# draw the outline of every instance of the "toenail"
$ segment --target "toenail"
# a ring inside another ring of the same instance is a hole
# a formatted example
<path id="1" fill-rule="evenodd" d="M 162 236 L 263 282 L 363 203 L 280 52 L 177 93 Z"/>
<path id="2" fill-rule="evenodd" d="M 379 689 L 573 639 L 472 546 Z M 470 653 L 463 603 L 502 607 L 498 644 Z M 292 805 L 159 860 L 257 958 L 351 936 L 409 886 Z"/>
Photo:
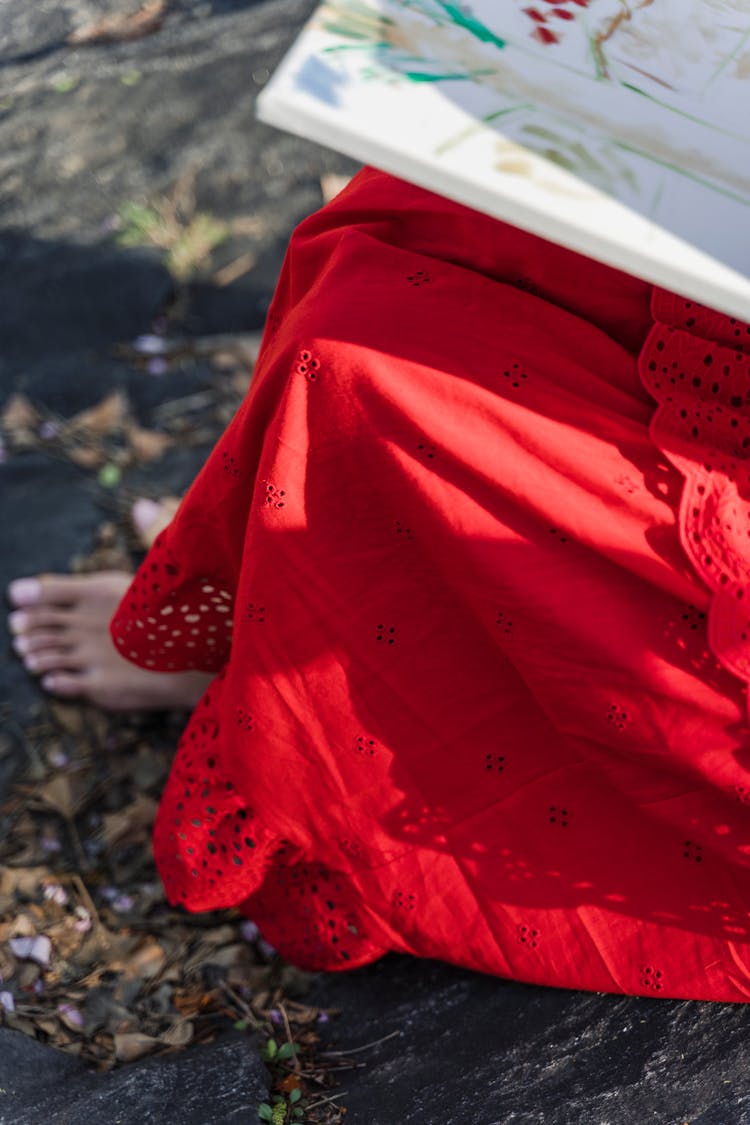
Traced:
<path id="1" fill-rule="evenodd" d="M 54 675 L 46 675 L 41 680 L 41 684 L 44 689 L 49 690 L 54 690 L 56 685 L 56 680 Z"/>
<path id="2" fill-rule="evenodd" d="M 32 655 L 27 655 L 24 660 L 24 663 L 27 669 L 32 671 L 36 671 L 39 665 L 38 658 Z"/>
<path id="3" fill-rule="evenodd" d="M 10 614 L 8 618 L 8 624 L 12 633 L 17 634 L 24 632 L 28 628 L 29 620 L 27 615 L 21 611 L 17 611 Z"/>
<path id="4" fill-rule="evenodd" d="M 41 583 L 38 579 L 32 578 L 23 578 L 12 581 L 8 587 L 8 597 L 12 604 L 21 606 L 36 603 L 41 599 L 42 589 Z"/>
<path id="5" fill-rule="evenodd" d="M 25 636 L 19 636 L 14 638 L 12 644 L 14 649 L 17 654 L 22 655 L 26 654 L 29 649 L 29 639 Z"/>

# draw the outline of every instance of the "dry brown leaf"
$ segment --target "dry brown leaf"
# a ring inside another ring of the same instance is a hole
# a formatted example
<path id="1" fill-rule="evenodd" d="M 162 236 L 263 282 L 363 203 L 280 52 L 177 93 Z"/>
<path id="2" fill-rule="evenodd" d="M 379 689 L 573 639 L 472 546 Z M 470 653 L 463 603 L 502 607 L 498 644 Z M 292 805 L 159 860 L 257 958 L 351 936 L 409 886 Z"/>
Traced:
<path id="1" fill-rule="evenodd" d="M 95 987 L 86 996 L 83 1003 L 83 1011 L 85 1027 L 89 1034 L 105 1027 L 112 1034 L 118 1033 L 122 1034 L 131 1030 L 136 1022 L 131 1012 L 120 1003 L 109 988 Z"/>
<path id="2" fill-rule="evenodd" d="M 229 968 L 237 964 L 250 957 L 249 949 L 246 943 L 236 943 L 208 951 L 204 961 L 222 968 Z"/>
<path id="3" fill-rule="evenodd" d="M 41 786 L 37 788 L 34 795 L 40 801 L 61 814 L 67 819 L 71 819 L 75 813 L 76 806 L 70 776 L 63 774 L 59 774 Z"/>
<path id="4" fill-rule="evenodd" d="M 192 1040 L 194 1032 L 194 1025 L 188 1021 L 179 1021 L 171 1026 L 168 1030 L 161 1035 L 161 1040 L 171 1046 L 185 1046 Z"/>
<path id="5" fill-rule="evenodd" d="M 56 954 L 67 961 L 77 954 L 83 943 L 84 936 L 75 927 L 76 920 L 75 916 L 69 915 L 63 920 L 55 924 L 46 926 L 43 930 L 53 943 Z"/>
<path id="6" fill-rule="evenodd" d="M 280 1092 L 287 1094 L 291 1093 L 294 1089 L 301 1089 L 302 1083 L 301 1077 L 296 1071 L 288 1074 L 274 1085 L 274 1089 Z"/>
<path id="7" fill-rule="evenodd" d="M 0 867 L 0 894 L 14 896 L 19 894 L 32 897 L 41 883 L 54 878 L 46 867 L 19 867 Z M 33 832 L 33 822 L 27 813 L 24 818 Z M 13 833 L 18 831 L 18 821 Z"/>
<path id="8" fill-rule="evenodd" d="M 85 710 L 79 705 L 54 701 L 50 701 L 49 708 L 54 721 L 65 733 L 77 736 L 83 734 L 86 724 Z"/>
<path id="9" fill-rule="evenodd" d="M 103 451 L 94 447 L 77 447 L 67 451 L 67 455 L 72 462 L 80 467 L 88 469 L 100 468 L 107 460 Z"/>
<path id="10" fill-rule="evenodd" d="M 239 395 L 243 396 L 248 392 L 252 378 L 252 371 L 240 370 L 235 372 L 231 377 L 231 385 L 233 390 Z"/>
<path id="11" fill-rule="evenodd" d="M 37 934 L 37 928 L 29 914 L 25 913 L 18 913 L 16 917 L 9 922 L 9 937 L 29 937 Z"/>
<path id="12" fill-rule="evenodd" d="M 123 809 L 104 815 L 103 820 L 103 839 L 108 849 L 118 842 L 125 842 L 134 837 L 137 838 L 150 829 L 155 817 L 158 802 L 144 793 L 139 793 L 133 801 Z"/>
<path id="13" fill-rule="evenodd" d="M 219 350 L 210 357 L 211 366 L 215 369 L 221 371 L 234 371 L 238 366 L 240 361 L 236 352 Z"/>
<path id="14" fill-rule="evenodd" d="M 125 395 L 120 391 L 114 391 L 95 406 L 80 412 L 69 419 L 61 431 L 61 436 L 68 436 L 82 430 L 101 436 L 106 436 L 121 428 L 128 414 L 128 404 Z"/>
<path id="15" fill-rule="evenodd" d="M 128 41 L 141 38 L 158 30 L 166 13 L 168 0 L 150 0 L 134 12 L 110 16 L 86 25 L 68 35 L 67 42 L 72 45 L 88 45 Z"/>
<path id="16" fill-rule="evenodd" d="M 216 1000 L 215 993 L 205 992 L 198 984 L 194 989 L 190 990 L 181 989 L 174 992 L 172 1000 L 173 1005 L 182 1016 L 193 1016 L 210 1007 Z"/>
<path id="17" fill-rule="evenodd" d="M 138 1032 L 115 1034 L 114 1038 L 115 1056 L 118 1061 L 125 1062 L 130 1062 L 149 1054 L 162 1045 L 160 1039 Z"/>
<path id="18" fill-rule="evenodd" d="M 54 810 L 70 821 L 82 808 L 93 790 L 93 779 L 82 771 L 81 772 L 61 773 L 57 774 L 43 784 L 36 787 L 30 797 L 30 803 L 37 806 L 40 804 Z"/>
<path id="19" fill-rule="evenodd" d="M 12 433 L 19 431 L 34 430 L 40 421 L 40 416 L 28 398 L 23 393 L 14 393 L 8 399 L 0 417 L 0 423 L 4 429 Z"/>
<path id="20" fill-rule="evenodd" d="M 35 1039 L 36 1024 L 33 1020 L 20 1016 L 16 1013 L 3 1012 L 3 1017 L 4 1023 L 9 1027 Z"/>
<path id="21" fill-rule="evenodd" d="M 161 945 L 155 940 L 148 937 L 138 949 L 122 962 L 122 970 L 126 978 L 132 980 L 149 980 L 157 976 L 166 963 L 166 955 Z"/>
<path id="22" fill-rule="evenodd" d="M 170 435 L 157 431 L 145 429 L 131 424 L 127 429 L 127 436 L 133 453 L 137 461 L 142 463 L 157 460 L 162 457 L 166 450 L 174 444 L 174 440 Z"/>

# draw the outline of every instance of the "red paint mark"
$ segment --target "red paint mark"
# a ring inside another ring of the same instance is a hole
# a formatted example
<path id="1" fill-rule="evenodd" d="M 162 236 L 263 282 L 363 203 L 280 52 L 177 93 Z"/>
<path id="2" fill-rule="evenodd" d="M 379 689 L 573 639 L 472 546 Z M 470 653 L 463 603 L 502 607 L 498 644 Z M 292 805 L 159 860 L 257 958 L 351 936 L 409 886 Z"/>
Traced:
<path id="1" fill-rule="evenodd" d="M 546 45 L 559 42 L 560 40 L 557 34 L 546 27 L 538 26 L 533 33 L 533 37 Z"/>

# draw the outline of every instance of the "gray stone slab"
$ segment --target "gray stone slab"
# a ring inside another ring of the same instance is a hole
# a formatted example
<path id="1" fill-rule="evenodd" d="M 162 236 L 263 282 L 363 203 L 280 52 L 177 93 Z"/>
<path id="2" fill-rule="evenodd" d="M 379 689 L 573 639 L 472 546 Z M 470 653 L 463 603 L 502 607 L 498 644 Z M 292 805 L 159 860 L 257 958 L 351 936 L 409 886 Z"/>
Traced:
<path id="1" fill-rule="evenodd" d="M 73 1058 L 12 1031 L 0 1030 L 0 1125 L 208 1125 L 246 1125 L 257 1120 L 257 1107 L 268 1094 L 268 1074 L 260 1061 L 252 1039 L 244 1034 L 226 1032 L 209 1044 L 102 1073 L 91 1072 Z"/>
<path id="2" fill-rule="evenodd" d="M 540 988 L 503 981 L 436 963 L 391 956 L 371 967 L 349 974 L 322 976 L 313 987 L 313 1002 L 342 1008 L 342 1016 L 327 1026 L 331 1048 L 356 1049 L 398 1032 L 397 1036 L 350 1056 L 367 1064 L 360 1070 L 341 1074 L 347 1125 L 558 1125 L 746 1125 L 750 1120 L 750 1007 L 741 1005 L 653 1000 Z"/>

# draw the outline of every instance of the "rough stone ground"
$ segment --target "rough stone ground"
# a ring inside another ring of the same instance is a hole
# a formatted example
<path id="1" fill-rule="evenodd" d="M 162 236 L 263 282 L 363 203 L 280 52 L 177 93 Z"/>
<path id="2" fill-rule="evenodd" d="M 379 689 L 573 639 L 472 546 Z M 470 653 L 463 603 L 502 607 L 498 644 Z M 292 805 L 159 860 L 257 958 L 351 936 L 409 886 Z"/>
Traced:
<path id="1" fill-rule="evenodd" d="M 320 175 L 351 172 L 349 161 L 254 123 L 254 97 L 313 6 L 308 0 L 170 0 L 150 34 L 124 42 L 100 23 L 105 18 L 147 18 L 160 4 L 126 0 L 0 0 L 0 409 L 14 390 L 64 418 L 97 403 L 113 389 L 125 390 L 142 427 L 156 427 L 163 405 L 216 387 L 216 372 L 205 359 L 189 359 L 154 377 L 130 359 L 113 355 L 113 346 L 150 331 L 161 316 L 175 333 L 196 337 L 260 329 L 288 234 L 298 220 L 321 204 Z M 341 1071 L 341 1089 L 351 1125 L 502 1125 L 506 1122 L 584 1125 L 627 1125 L 650 1121 L 680 1125 L 742 1125 L 750 1120 L 750 1011 L 748 1007 L 644 1000 L 544 990 L 498 981 L 445 966 L 392 957 L 364 971 L 316 978 L 310 1002 L 343 1010 L 328 1032 L 335 1060 L 365 1064 Z M 90 1074 L 74 1059 L 10 1030 L 0 1032 L 0 1125 L 106 1122 L 209 1125 L 256 1120 L 255 1108 L 266 1092 L 263 1068 L 248 1036 L 230 1033 L 172 1056 L 149 1059 L 103 1074 Z M 170 449 L 156 464 L 126 466 L 119 490 L 103 485 L 97 473 L 35 447 L 0 464 L 0 583 L 34 570 L 66 568 L 127 494 L 178 491 L 189 482 L 207 449 L 200 445 Z M 195 212 L 206 212 L 230 227 L 229 237 L 177 281 L 158 246 L 118 247 L 114 219 L 123 205 L 173 197 L 182 184 L 183 227 Z M 11 654 L 4 634 L 0 705 L 9 739 L 0 745 L 0 789 L 23 767 L 23 744 L 12 737 L 39 704 L 36 689 Z M 215 274 L 246 256 L 253 267 L 220 285 Z"/>

